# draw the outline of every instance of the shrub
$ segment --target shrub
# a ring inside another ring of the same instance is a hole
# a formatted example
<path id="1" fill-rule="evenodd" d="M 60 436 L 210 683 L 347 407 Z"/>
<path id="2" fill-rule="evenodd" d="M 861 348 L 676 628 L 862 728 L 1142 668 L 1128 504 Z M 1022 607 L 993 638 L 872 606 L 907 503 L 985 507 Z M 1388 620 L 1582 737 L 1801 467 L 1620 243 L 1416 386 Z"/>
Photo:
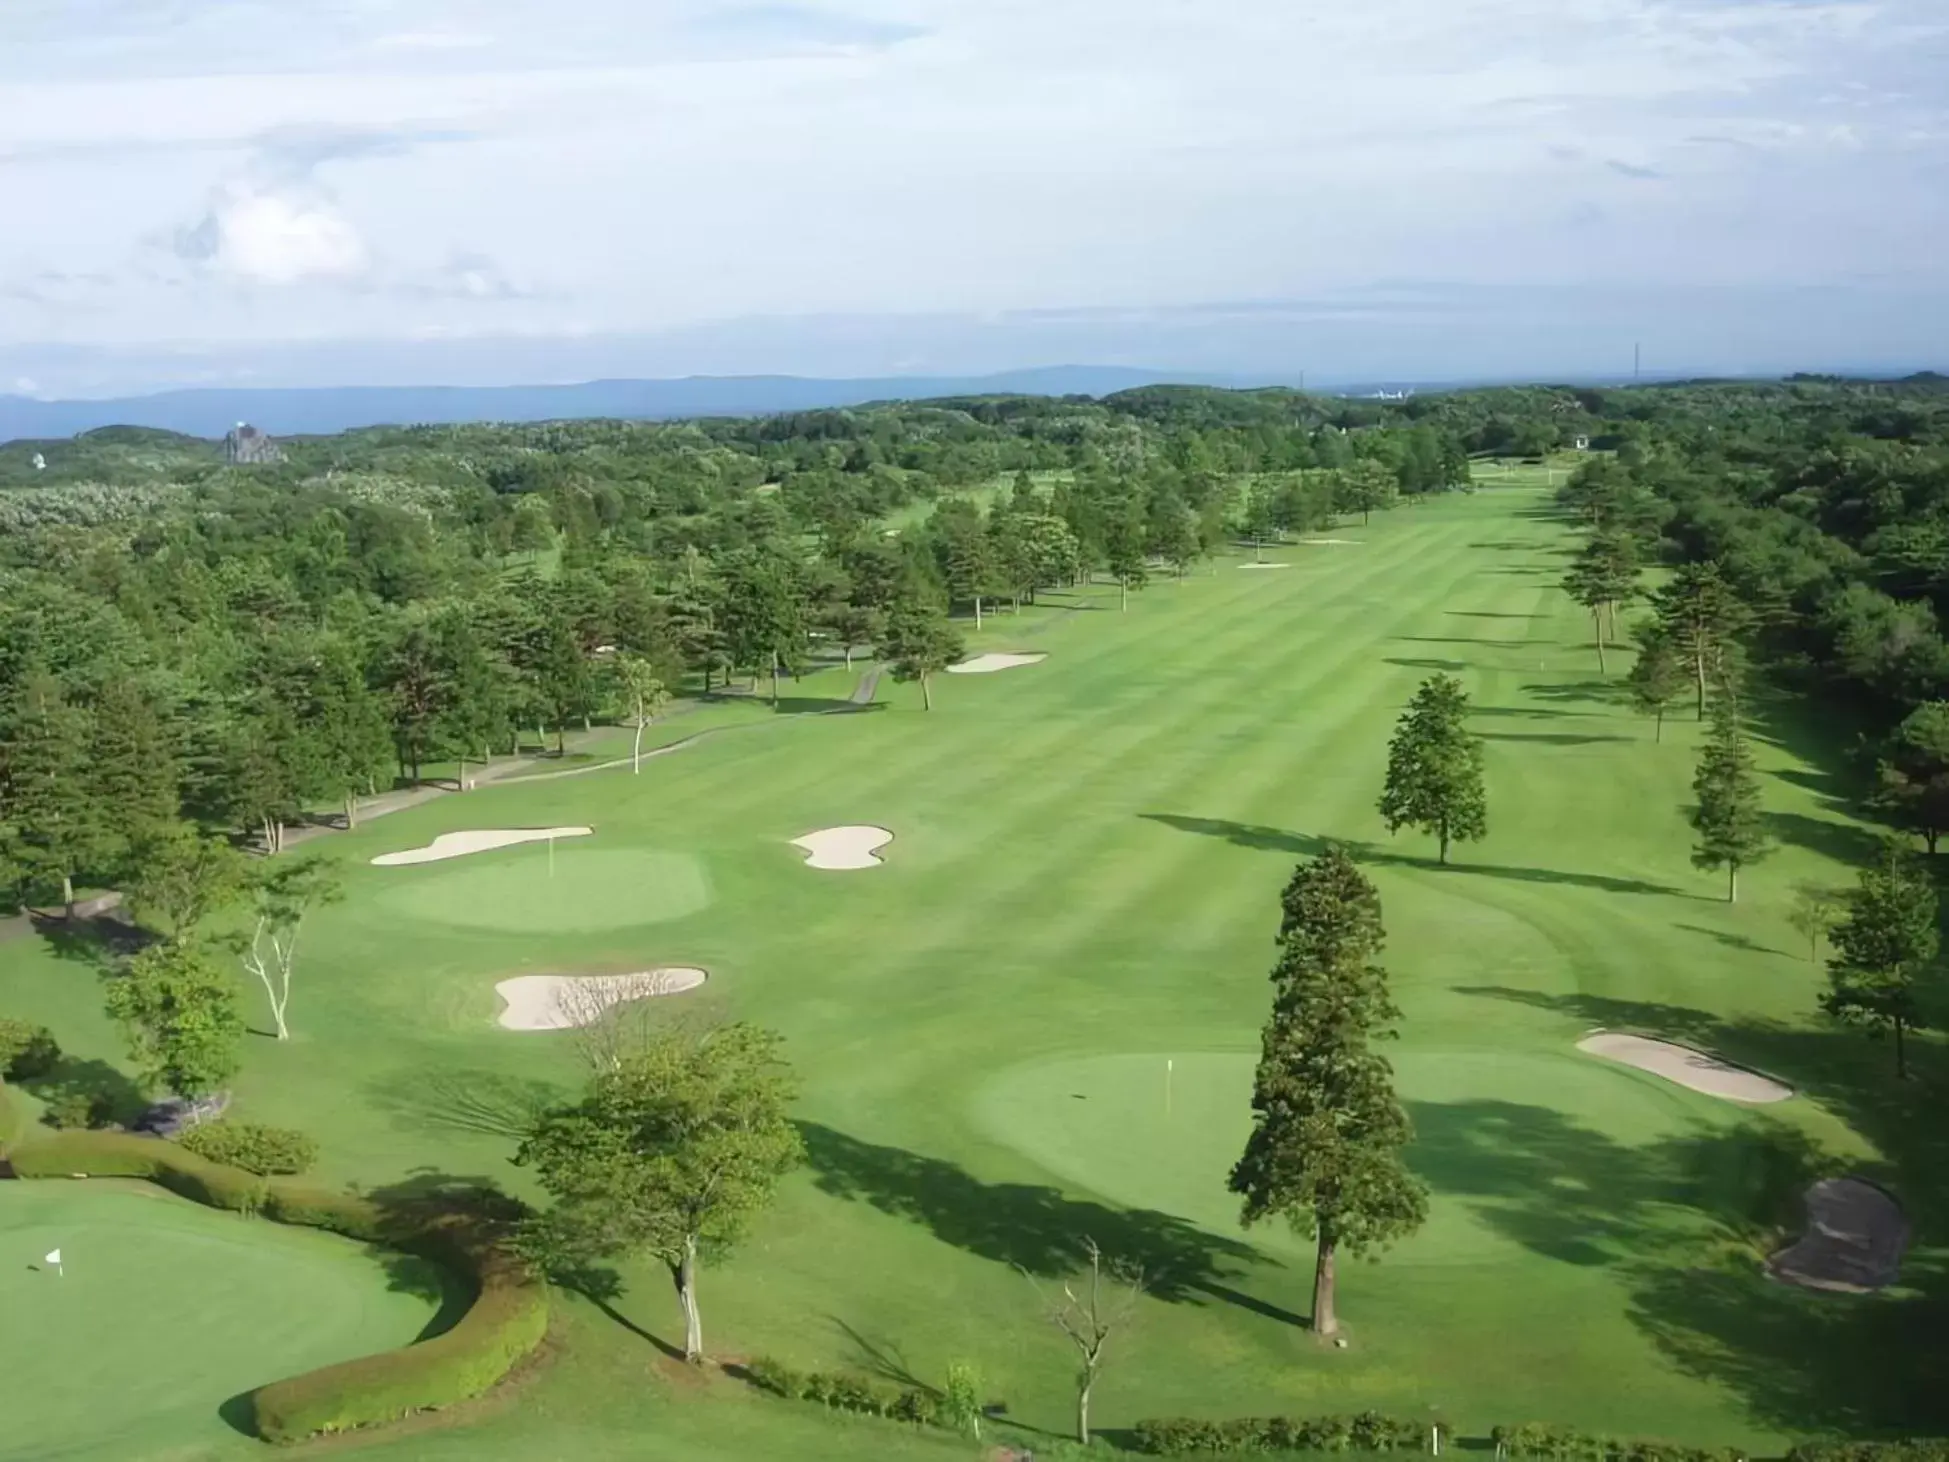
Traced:
<path id="1" fill-rule="evenodd" d="M 743 1367 L 744 1378 L 758 1388 L 785 1399 L 811 1402 L 836 1410 L 903 1421 L 916 1425 L 949 1425 L 939 1398 L 929 1391 L 912 1387 L 896 1388 L 853 1373 L 839 1372 L 799 1371 L 770 1358 L 759 1357 Z"/>
<path id="2" fill-rule="evenodd" d="M 1497 1426 L 1490 1435 L 1498 1457 L 1537 1458 L 1551 1459 L 1555 1462 L 1745 1462 L 1745 1454 L 1737 1449 L 1690 1447 L 1658 1440 L 1609 1438 L 1550 1424 L 1533 1422 L 1511 1427 Z"/>
<path id="3" fill-rule="evenodd" d="M 1933 1438 L 1883 1442 L 1865 1441 L 1839 1441 L 1805 1442 L 1796 1445 L 1787 1453 L 1788 1462 L 1949 1462 L 1949 1439 Z"/>
<path id="4" fill-rule="evenodd" d="M 218 1120 L 188 1129 L 176 1139 L 181 1147 L 208 1160 L 260 1175 L 297 1175 L 309 1170 L 317 1162 L 318 1150 L 315 1141 L 299 1130 L 224 1120 Z"/>
<path id="5" fill-rule="evenodd" d="M 489 1388 L 541 1342 L 548 1323 L 547 1291 L 539 1277 L 504 1245 L 513 1201 L 439 1194 L 419 1205 L 384 1205 L 364 1196 L 335 1193 L 218 1164 L 165 1139 L 130 1134 L 65 1132 L 15 1149 L 11 1161 L 19 1178 L 86 1176 L 142 1177 L 202 1203 L 408 1250 L 440 1263 L 471 1280 L 476 1298 L 452 1329 L 425 1341 L 268 1384 L 248 1397 L 257 1435 L 280 1444 L 386 1422 L 467 1399 Z"/>
<path id="6" fill-rule="evenodd" d="M 106 1126 L 112 1114 L 112 1102 L 105 1093 L 74 1086 L 65 1086 L 45 1096 L 42 1119 L 48 1126 L 60 1129 L 90 1129 Z"/>
<path id="7" fill-rule="evenodd" d="M 18 1019 L 0 1018 L 0 1077 L 17 1082 L 32 1081 L 49 1074 L 60 1061 L 61 1051 L 51 1032 L 45 1027 Z"/>
<path id="8" fill-rule="evenodd" d="M 1436 1427 L 1426 1422 L 1386 1417 L 1373 1411 L 1356 1414 L 1309 1417 L 1236 1418 L 1214 1421 L 1190 1418 L 1165 1418 L 1139 1421 L 1132 1430 L 1135 1450 L 1155 1455 L 1214 1454 L 1294 1451 L 1317 1452 L 1359 1451 L 1372 1452 L 1427 1450 Z M 1444 1439 L 1448 1428 L 1440 1427 Z"/>

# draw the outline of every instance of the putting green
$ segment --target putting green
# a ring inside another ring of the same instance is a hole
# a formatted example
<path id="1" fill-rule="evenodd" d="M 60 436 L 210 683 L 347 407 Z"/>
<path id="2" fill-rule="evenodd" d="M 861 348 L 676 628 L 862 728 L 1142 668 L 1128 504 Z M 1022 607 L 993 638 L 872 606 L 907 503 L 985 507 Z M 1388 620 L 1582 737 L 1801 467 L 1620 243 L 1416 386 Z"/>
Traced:
<path id="1" fill-rule="evenodd" d="M 0 1183 L 0 1391 L 11 1399 L 0 1432 L 0 1462 L 150 1456 L 234 1436 L 219 1413 L 228 1400 L 265 1382 L 412 1341 L 434 1316 L 442 1281 L 438 1271 L 415 1258 L 379 1253 L 336 1237 L 220 1213 L 144 1188 L 47 1181 Z M 65 1264 L 57 1276 L 42 1257 L 58 1248 Z"/>
<path id="2" fill-rule="evenodd" d="M 1126 1053 L 1024 1065 L 1002 1074 L 975 1097 L 975 1120 L 991 1137 L 1022 1152 L 1061 1178 L 1130 1207 L 1166 1212 L 1281 1254 L 1311 1247 L 1280 1222 L 1244 1230 L 1226 1178 L 1251 1129 L 1250 1095 L 1256 1056 L 1243 1053 Z M 1572 1113 L 1577 1131 L 1624 1148 L 1713 1128 L 1733 1118 L 1697 1105 L 1703 1099 L 1578 1055 L 1456 1049 L 1391 1050 L 1400 1091 L 1418 1127 L 1410 1162 L 1436 1189 L 1427 1225 L 1389 1253 L 1390 1265 L 1520 1262 L 1524 1235 L 1512 1231 L 1501 1181 L 1470 1182 L 1471 1171 L 1487 1178 L 1514 1153 L 1533 1147 L 1540 1115 Z M 1566 1206 L 1593 1199 L 1575 1180 L 1558 1179 Z M 1679 1227 L 1697 1227 L 1696 1217 L 1675 1203 L 1664 1217 Z M 1602 1246 L 1601 1224 L 1594 1223 L 1587 1243 Z"/>
<path id="3" fill-rule="evenodd" d="M 679 919 L 703 910 L 711 902 L 709 880 L 701 863 L 689 854 L 639 849 L 602 849 L 556 845 L 551 856 L 546 846 L 528 845 L 420 868 L 388 869 L 377 900 L 391 911 L 424 921 L 504 932 L 544 932 L 612 929 Z"/>

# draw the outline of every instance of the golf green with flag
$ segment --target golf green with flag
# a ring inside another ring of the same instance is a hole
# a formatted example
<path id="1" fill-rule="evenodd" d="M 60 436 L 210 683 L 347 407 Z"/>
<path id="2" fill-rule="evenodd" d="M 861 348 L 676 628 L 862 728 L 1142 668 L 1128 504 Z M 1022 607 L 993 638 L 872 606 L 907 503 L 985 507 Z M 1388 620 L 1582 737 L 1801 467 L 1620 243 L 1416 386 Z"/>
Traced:
<path id="1" fill-rule="evenodd" d="M 264 1382 L 411 1341 L 434 1321 L 444 1295 L 442 1275 L 420 1260 L 367 1248 L 335 1237 L 209 1210 L 141 1185 L 91 1181 L 0 1184 L 0 1375 L 8 1401 L 0 1442 L 0 1462 L 63 1462 L 158 1454 L 173 1445 L 189 1455 L 231 1434 L 228 1402 Z"/>

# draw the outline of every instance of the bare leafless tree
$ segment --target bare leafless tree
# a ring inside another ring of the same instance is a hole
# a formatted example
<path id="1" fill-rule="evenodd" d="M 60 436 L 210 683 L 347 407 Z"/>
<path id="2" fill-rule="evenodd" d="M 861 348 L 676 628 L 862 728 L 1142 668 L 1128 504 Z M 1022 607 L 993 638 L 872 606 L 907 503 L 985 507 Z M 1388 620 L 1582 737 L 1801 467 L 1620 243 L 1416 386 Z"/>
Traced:
<path id="1" fill-rule="evenodd" d="M 688 996 L 674 1001 L 669 997 L 669 971 L 648 971 L 622 978 L 563 981 L 556 989 L 553 1006 L 557 1026 L 569 1030 L 577 1052 L 592 1074 L 617 1070 L 631 1055 L 644 1050 L 656 1033 L 677 1026 L 704 1028 L 720 1023 L 714 1011 Z"/>
<path id="2" fill-rule="evenodd" d="M 1086 1446 L 1090 1443 L 1089 1411 L 1092 1393 L 1103 1366 L 1110 1339 L 1131 1322 L 1147 1284 L 1142 1268 L 1135 1263 L 1104 1255 L 1095 1240 L 1086 1236 L 1080 1243 L 1085 1263 L 1081 1273 L 1063 1281 L 1059 1294 L 1050 1294 L 1023 1270 L 1043 1301 L 1046 1319 L 1076 1348 L 1080 1362 L 1077 1374 L 1077 1439 Z"/>

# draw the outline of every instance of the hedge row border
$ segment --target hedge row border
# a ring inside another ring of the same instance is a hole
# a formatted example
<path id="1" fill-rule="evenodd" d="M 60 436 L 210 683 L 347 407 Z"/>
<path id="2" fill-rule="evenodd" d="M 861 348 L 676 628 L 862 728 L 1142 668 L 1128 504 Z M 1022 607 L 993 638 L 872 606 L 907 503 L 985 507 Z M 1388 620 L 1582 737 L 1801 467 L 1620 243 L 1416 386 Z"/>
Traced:
<path id="1" fill-rule="evenodd" d="M 435 1337 L 266 1384 L 248 1394 L 250 1422 L 259 1437 L 278 1444 L 383 1424 L 469 1399 L 487 1391 L 542 1343 L 549 1321 L 547 1286 L 541 1276 L 506 1246 L 510 1221 L 521 1211 L 512 1201 L 456 1203 L 450 1196 L 390 1209 L 357 1194 L 335 1193 L 288 1178 L 264 1177 L 203 1159 L 162 1139 L 120 1133 L 70 1132 L 17 1145 L 6 1155 L 19 1179 L 115 1177 L 145 1180 L 212 1208 L 259 1216 L 416 1254 L 442 1265 L 468 1281 L 474 1298 L 453 1326 Z"/>

